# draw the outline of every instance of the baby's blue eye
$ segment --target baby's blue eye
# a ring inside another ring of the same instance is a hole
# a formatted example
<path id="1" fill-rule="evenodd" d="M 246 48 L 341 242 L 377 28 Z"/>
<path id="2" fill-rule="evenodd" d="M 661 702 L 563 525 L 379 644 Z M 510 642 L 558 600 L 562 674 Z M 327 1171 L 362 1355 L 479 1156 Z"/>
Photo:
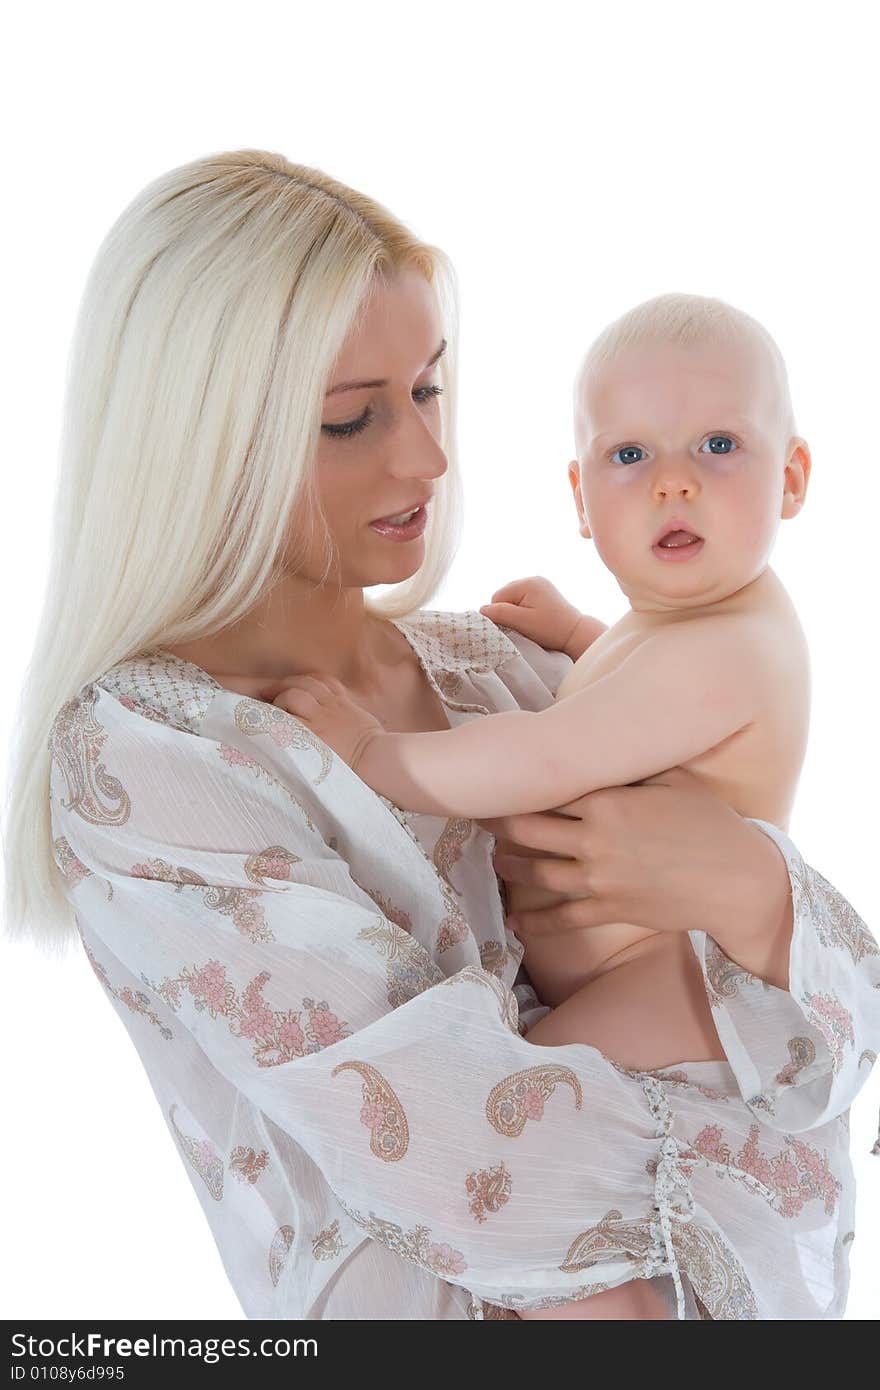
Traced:
<path id="1" fill-rule="evenodd" d="M 640 446 L 623 446 L 612 454 L 612 462 L 619 455 L 623 456 L 620 462 L 631 464 L 642 461 L 642 457 L 632 457 L 635 455 L 643 456 L 644 452 Z"/>
<path id="2" fill-rule="evenodd" d="M 740 446 L 729 436 L 719 434 L 708 438 L 701 448 L 701 452 L 709 452 L 717 456 L 730 454 Z M 644 449 L 640 446 L 622 446 L 611 455 L 612 462 L 617 460 L 626 465 L 630 465 L 643 461 L 646 455 Z"/>
<path id="3" fill-rule="evenodd" d="M 728 454 L 734 450 L 739 446 L 728 436 L 719 435 L 712 436 L 705 441 L 709 446 L 709 452 L 716 454 Z M 700 451 L 704 451 L 705 445 Z"/>

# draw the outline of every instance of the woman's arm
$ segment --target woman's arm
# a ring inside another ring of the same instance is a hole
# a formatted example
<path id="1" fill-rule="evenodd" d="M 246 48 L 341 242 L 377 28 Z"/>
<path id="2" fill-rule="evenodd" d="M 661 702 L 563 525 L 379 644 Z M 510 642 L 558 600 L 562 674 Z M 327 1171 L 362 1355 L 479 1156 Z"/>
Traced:
<path id="1" fill-rule="evenodd" d="M 162 1051 L 164 1074 L 173 1075 L 176 1039 L 192 1038 L 215 1071 L 282 1129 L 310 1156 L 353 1221 L 400 1256 L 495 1303 L 539 1308 L 545 1299 L 570 1301 L 630 1268 L 621 1250 L 587 1269 L 565 1261 L 578 1234 L 616 1205 L 623 1209 L 644 1178 L 644 1149 L 623 1153 L 594 1108 L 597 1088 L 608 1080 L 591 1050 L 572 1044 L 548 1053 L 518 1034 L 515 996 L 481 961 L 470 935 L 473 963 L 446 977 L 420 938 L 435 940 L 450 912 L 433 866 L 416 852 L 404 863 L 394 821 L 341 763 L 324 760 L 317 740 L 303 741 L 296 723 L 264 705 L 219 693 L 198 735 L 165 725 L 95 686 L 63 723 L 52 764 L 52 829 L 77 915 L 95 946 L 96 963 L 111 986 L 119 965 L 142 983 L 135 1016 L 170 1019 L 161 1039 L 151 1028 L 150 1043 Z M 361 812 L 375 817 L 375 875 L 343 848 Z M 95 798 L 76 794 L 94 784 Z"/>
<path id="2" fill-rule="evenodd" d="M 497 837 L 496 870 L 505 881 L 540 886 L 560 894 L 558 903 L 510 916 L 506 922 L 522 939 L 616 921 L 636 921 L 654 930 L 666 932 L 704 931 L 714 938 L 733 962 L 782 989 L 788 988 L 788 958 L 793 926 L 791 885 L 785 859 L 776 844 L 751 821 L 742 817 L 685 768 L 674 768 L 632 787 L 604 789 L 579 798 L 551 813 L 482 818 L 478 822 Z M 517 844 L 563 858 L 526 857 L 516 854 Z"/>

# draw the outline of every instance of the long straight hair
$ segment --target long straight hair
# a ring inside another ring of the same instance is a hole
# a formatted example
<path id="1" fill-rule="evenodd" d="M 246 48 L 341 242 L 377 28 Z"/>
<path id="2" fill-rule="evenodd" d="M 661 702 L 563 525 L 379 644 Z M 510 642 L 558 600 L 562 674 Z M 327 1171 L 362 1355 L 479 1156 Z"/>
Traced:
<path id="1" fill-rule="evenodd" d="M 460 537 L 461 489 L 454 432 L 459 297 L 453 267 L 441 249 L 423 242 L 382 205 L 314 168 L 293 164 L 279 154 L 247 149 L 204 157 L 163 174 L 134 197 L 103 239 L 86 280 L 69 353 L 48 573 L 42 612 L 12 725 L 4 820 L 5 927 L 11 939 L 30 938 L 51 954 L 64 954 L 76 937 L 75 918 L 53 850 L 49 797 L 49 732 L 62 706 L 116 663 L 155 649 L 212 635 L 245 615 L 282 577 L 290 511 L 305 508 L 312 525 L 322 522 L 313 473 L 325 393 L 336 357 L 377 279 L 414 266 L 430 283 L 449 347 L 440 362 L 442 444 L 449 466 L 436 483 L 423 564 L 415 575 L 364 605 L 384 618 L 403 618 L 428 603 L 446 575 Z"/>

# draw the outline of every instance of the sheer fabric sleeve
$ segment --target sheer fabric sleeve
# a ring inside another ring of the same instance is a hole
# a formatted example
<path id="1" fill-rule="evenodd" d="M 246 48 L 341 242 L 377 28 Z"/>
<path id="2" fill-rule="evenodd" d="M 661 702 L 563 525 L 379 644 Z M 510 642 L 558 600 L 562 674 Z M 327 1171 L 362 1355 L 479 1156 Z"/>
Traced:
<path id="1" fill-rule="evenodd" d="M 753 820 L 777 845 L 788 867 L 793 899 L 793 932 L 789 960 L 789 990 L 783 990 L 750 974 L 729 959 L 714 939 L 700 932 L 690 932 L 701 966 L 716 1028 L 743 1094 L 765 1125 L 796 1133 L 832 1120 L 847 1110 L 866 1081 L 880 1049 L 880 946 L 849 902 L 817 870 L 806 864 L 790 838 L 771 823 Z"/>
<path id="2" fill-rule="evenodd" d="M 577 1044 L 548 1050 L 529 1043 L 518 1031 L 516 999 L 497 977 L 475 964 L 447 976 L 393 908 L 362 888 L 319 829 L 316 810 L 298 797 L 297 777 L 278 778 L 285 750 L 267 766 L 233 743 L 174 728 L 94 684 L 65 713 L 53 746 L 51 801 L 57 862 L 66 875 L 74 908 L 106 950 L 142 982 L 144 1008 L 161 997 L 216 1070 L 307 1151 L 352 1219 L 398 1254 L 492 1302 L 515 1296 L 523 1307 L 576 1294 L 577 1276 L 561 1268 L 572 1240 L 594 1213 L 626 1201 L 655 1146 L 652 1123 L 628 1168 L 616 1152 L 615 1129 L 592 1110 L 595 1054 Z M 606 1066 L 604 1101 L 626 1113 L 629 1079 Z M 323 757 L 316 740 L 308 756 Z"/>
<path id="3" fill-rule="evenodd" d="M 533 640 L 510 628 L 502 627 L 501 630 L 514 645 L 527 665 L 539 676 L 546 686 L 550 697 L 554 697 L 564 677 L 574 664 L 573 659 L 563 652 L 544 648 Z M 500 668 L 499 673 L 509 687 L 511 681 L 516 681 L 516 667 L 519 663 L 515 660 Z M 548 698 L 547 705 L 553 701 Z"/>

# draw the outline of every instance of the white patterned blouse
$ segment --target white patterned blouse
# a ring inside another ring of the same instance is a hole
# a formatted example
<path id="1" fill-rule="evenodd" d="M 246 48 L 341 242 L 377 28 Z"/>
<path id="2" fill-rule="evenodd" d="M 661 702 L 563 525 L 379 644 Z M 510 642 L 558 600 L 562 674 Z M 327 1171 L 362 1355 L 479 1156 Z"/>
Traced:
<path id="1" fill-rule="evenodd" d="M 757 822 L 778 844 L 789 866 L 795 911 L 790 993 L 745 974 L 702 932 L 690 932 L 728 1059 L 650 1075 L 631 1075 L 586 1045 L 537 1048 L 523 1034 L 544 1012 L 519 965 L 524 949 L 506 927 L 489 834 L 469 820 L 403 813 L 372 791 L 293 715 L 223 687 L 199 667 L 161 650 L 117 664 L 62 708 L 52 728 L 51 810 L 55 855 L 89 960 L 138 1052 L 246 1317 L 281 1319 L 419 1319 L 509 1317 L 517 1307 L 549 1307 L 637 1275 L 675 1283 L 680 1317 L 841 1316 L 853 1212 L 846 1115 L 880 1047 L 880 952 L 854 911 L 777 829 Z M 398 623 L 454 724 L 497 710 L 546 708 L 571 661 L 473 613 L 422 612 Z M 817 1260 L 764 1271 L 749 1246 L 771 1218 Z M 731 1101 L 746 1102 L 755 1128 L 732 1149 L 714 1120 Z M 715 1184 L 714 1222 L 693 1217 L 700 1182 Z M 719 1227 L 717 1191 L 731 1190 L 730 1224 Z M 742 1200 L 765 1203 L 751 1225 L 742 1217 Z M 689 1177 L 688 1209 L 668 1195 Z"/>

